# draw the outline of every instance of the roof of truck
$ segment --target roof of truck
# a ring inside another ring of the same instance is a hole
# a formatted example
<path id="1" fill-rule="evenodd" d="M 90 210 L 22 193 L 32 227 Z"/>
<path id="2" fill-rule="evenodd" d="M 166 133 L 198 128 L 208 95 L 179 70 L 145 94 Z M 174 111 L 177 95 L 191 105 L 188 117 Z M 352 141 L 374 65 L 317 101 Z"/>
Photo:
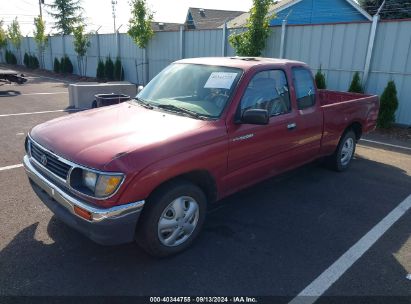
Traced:
<path id="1" fill-rule="evenodd" d="M 295 61 L 286 59 L 268 58 L 262 57 L 239 57 L 207 57 L 195 58 L 183 59 L 175 62 L 180 63 L 202 64 L 209 65 L 224 66 L 244 69 L 248 69 L 254 66 L 260 65 L 273 64 L 285 65 L 289 64 L 294 65 L 300 65 L 305 63 L 299 61 Z"/>

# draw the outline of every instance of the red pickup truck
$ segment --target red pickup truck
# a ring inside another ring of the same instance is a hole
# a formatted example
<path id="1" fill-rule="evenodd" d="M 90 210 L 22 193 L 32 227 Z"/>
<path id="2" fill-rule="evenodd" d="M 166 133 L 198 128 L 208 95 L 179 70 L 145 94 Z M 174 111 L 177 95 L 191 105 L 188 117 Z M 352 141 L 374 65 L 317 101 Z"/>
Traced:
<path id="1" fill-rule="evenodd" d="M 24 165 L 32 185 L 43 201 L 61 220 L 100 244 L 117 244 L 136 240 L 146 251 L 155 256 L 165 256 L 177 253 L 188 247 L 198 235 L 205 219 L 208 205 L 246 187 L 319 158 L 325 158 L 331 167 L 339 171 L 347 169 L 351 163 L 357 142 L 363 134 L 375 128 L 379 107 L 378 97 L 374 96 L 322 90 L 317 89 L 309 67 L 302 62 L 275 59 L 234 57 L 230 58 L 201 58 L 180 60 L 167 67 L 131 100 L 121 104 L 65 116 L 33 127 L 27 138 Z"/>

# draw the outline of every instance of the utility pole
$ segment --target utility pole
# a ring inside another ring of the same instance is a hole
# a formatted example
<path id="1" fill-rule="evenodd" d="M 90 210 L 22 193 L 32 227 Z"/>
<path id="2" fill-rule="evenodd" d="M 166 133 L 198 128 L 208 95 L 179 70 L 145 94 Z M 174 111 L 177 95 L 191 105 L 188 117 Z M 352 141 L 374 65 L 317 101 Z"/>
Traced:
<path id="1" fill-rule="evenodd" d="M 39 7 L 40 17 L 42 20 L 42 4 L 44 4 L 44 0 L 39 0 Z"/>
<path id="2" fill-rule="evenodd" d="M 113 21 L 113 25 L 114 33 L 116 33 L 116 10 L 117 0 L 113 0 L 111 1 L 112 7 L 112 11 Z"/>
<path id="3" fill-rule="evenodd" d="M 280 59 L 282 59 L 284 58 L 285 48 L 285 43 L 286 27 L 288 19 L 288 18 L 292 12 L 292 9 L 291 9 L 283 20 L 282 23 L 281 39 L 280 48 Z"/>
<path id="4" fill-rule="evenodd" d="M 371 64 L 372 55 L 373 51 L 376 34 L 377 30 L 378 22 L 380 18 L 380 13 L 384 6 L 386 2 L 385 0 L 384 0 L 380 7 L 379 8 L 376 14 L 373 16 L 372 21 L 370 33 L 366 58 L 364 70 L 363 81 L 363 87 L 366 88 L 367 83 L 369 75 Z"/>

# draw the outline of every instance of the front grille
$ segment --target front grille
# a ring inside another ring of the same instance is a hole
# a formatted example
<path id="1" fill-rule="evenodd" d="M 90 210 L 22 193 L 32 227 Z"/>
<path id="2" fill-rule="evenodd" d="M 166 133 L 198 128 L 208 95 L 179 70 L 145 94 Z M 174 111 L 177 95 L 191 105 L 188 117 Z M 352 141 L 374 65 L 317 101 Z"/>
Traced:
<path id="1" fill-rule="evenodd" d="M 71 166 L 61 161 L 56 157 L 55 156 L 36 145 L 37 144 L 30 143 L 31 155 L 34 159 L 44 167 L 56 175 L 65 180 L 66 180 L 69 171 L 71 167 Z"/>

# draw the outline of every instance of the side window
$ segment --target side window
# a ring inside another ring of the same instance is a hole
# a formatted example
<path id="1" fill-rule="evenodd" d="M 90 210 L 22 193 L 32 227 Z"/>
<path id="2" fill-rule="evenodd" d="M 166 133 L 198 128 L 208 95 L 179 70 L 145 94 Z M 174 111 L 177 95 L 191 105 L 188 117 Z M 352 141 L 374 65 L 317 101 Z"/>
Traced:
<path id="1" fill-rule="evenodd" d="M 305 68 L 301 67 L 292 69 L 294 85 L 295 87 L 297 102 L 298 109 L 300 110 L 308 108 L 314 106 L 315 102 L 315 87 L 313 82 L 313 78 L 311 72 Z"/>
<path id="2" fill-rule="evenodd" d="M 287 79 L 285 73 L 281 70 L 271 70 L 267 71 L 263 71 L 256 74 L 251 80 L 241 100 L 241 116 L 247 109 L 265 109 L 269 112 L 270 116 L 275 116 L 290 112 L 291 108 Z"/>

